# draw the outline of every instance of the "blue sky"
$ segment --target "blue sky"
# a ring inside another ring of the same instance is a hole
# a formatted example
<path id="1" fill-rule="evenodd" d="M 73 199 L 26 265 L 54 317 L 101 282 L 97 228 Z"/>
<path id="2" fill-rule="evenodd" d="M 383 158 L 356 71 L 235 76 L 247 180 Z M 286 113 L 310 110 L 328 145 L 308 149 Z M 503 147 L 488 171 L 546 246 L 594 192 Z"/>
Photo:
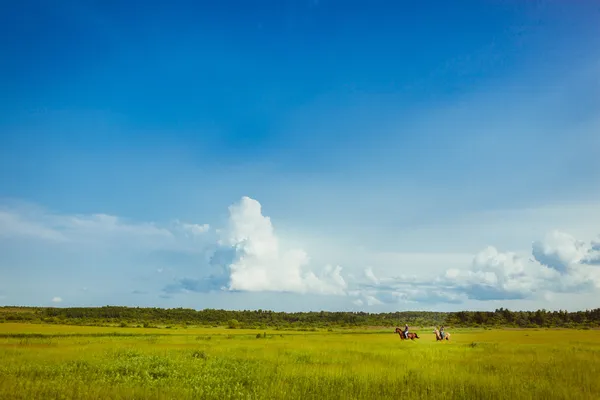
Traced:
<path id="1" fill-rule="evenodd" d="M 0 304 L 80 306 L 113 304 L 170 307 L 258 308 L 282 310 L 328 309 L 381 311 L 402 309 L 595 308 L 600 287 L 600 80 L 600 6 L 595 2 L 553 2 L 487 1 L 406 3 L 309 0 L 305 1 L 176 2 L 153 6 L 140 2 L 20 2 L 7 6 L 0 21 Z"/>

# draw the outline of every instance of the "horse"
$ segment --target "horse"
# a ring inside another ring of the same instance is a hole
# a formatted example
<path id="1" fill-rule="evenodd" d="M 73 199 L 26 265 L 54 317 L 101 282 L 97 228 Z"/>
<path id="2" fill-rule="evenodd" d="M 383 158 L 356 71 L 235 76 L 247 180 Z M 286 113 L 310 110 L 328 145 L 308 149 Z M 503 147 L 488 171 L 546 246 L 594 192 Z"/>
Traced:
<path id="1" fill-rule="evenodd" d="M 434 329 L 433 333 L 434 333 L 436 337 L 436 341 L 442 341 L 443 339 L 438 329 Z M 445 340 L 449 341 L 450 339 L 450 333 L 446 332 L 444 332 L 444 336 Z"/>
<path id="2" fill-rule="evenodd" d="M 407 337 L 406 335 L 398 326 L 395 331 L 395 333 L 399 334 L 401 340 L 408 339 L 413 340 L 416 339 L 414 338 L 419 339 L 418 334 L 416 333 L 409 332 Z"/>

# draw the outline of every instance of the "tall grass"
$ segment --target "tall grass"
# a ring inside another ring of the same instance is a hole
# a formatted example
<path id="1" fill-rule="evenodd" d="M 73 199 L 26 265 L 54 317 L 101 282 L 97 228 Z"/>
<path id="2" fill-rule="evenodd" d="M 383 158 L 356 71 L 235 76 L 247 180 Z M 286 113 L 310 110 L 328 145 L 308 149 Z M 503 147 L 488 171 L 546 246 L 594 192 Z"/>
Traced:
<path id="1" fill-rule="evenodd" d="M 363 399 L 404 397 L 419 399 L 432 396 L 450 399 L 600 399 L 600 331 L 453 331 L 452 342 L 435 342 L 433 334 L 422 330 L 420 341 L 401 341 L 391 332 L 373 334 L 324 332 L 287 334 L 273 331 L 262 332 L 215 329 L 181 330 L 176 334 L 154 335 L 138 330 L 136 335 L 126 329 L 115 328 L 110 331 L 127 335 L 116 335 L 93 328 L 69 330 L 59 327 L 41 327 L 34 331 L 26 325 L 0 325 L 0 398 L 5 399 L 200 399 L 238 398 L 243 399 Z"/>

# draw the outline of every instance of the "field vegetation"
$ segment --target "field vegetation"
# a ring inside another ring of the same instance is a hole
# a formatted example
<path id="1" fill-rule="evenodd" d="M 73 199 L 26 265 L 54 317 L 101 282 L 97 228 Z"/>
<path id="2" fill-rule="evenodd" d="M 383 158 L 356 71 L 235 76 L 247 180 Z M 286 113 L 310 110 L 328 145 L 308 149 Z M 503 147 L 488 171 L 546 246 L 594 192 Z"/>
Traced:
<path id="1" fill-rule="evenodd" d="M 175 327 L 170 329 L 18 323 L 8 322 L 0 325 L 0 398 L 5 399 L 282 399 L 327 399 L 422 398 L 437 397 L 449 399 L 598 399 L 600 392 L 600 331 L 593 329 L 492 329 L 454 328 L 451 341 L 436 342 L 431 328 L 415 328 L 421 339 L 402 342 L 392 329 L 334 329 L 307 331 L 295 331 L 217 328 Z"/>

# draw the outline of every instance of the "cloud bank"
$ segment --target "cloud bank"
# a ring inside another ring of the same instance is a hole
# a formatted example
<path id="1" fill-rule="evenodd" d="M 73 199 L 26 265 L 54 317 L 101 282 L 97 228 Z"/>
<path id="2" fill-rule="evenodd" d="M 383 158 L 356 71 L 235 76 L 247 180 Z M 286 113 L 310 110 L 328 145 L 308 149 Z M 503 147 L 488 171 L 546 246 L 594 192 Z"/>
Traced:
<path id="1" fill-rule="evenodd" d="M 547 233 L 545 237 L 532 243 L 530 253 L 521 254 L 487 246 L 474 255 L 470 263 L 461 268 L 437 268 L 444 272 L 428 276 L 410 262 L 400 262 L 387 269 L 399 273 L 383 277 L 371 266 L 361 267 L 362 272 L 350 269 L 348 273 L 337 264 L 315 264 L 303 248 L 285 248 L 269 216 L 265 215 L 259 201 L 243 196 L 239 201 L 229 206 L 227 220 L 220 229 L 213 229 L 209 224 L 174 221 L 164 224 L 131 222 L 115 216 L 103 214 L 81 215 L 56 214 L 32 207 L 0 208 L 0 238 L 38 240 L 50 243 L 53 247 L 72 246 L 85 249 L 91 246 L 105 250 L 132 248 L 150 253 L 154 251 L 183 252 L 205 255 L 204 261 L 200 259 L 192 272 L 177 276 L 167 274 L 163 268 L 152 268 L 162 283 L 158 296 L 171 299 L 182 293 L 236 292 L 259 293 L 289 293 L 309 295 L 336 296 L 360 308 L 410 304 L 460 304 L 470 300 L 484 301 L 501 300 L 545 299 L 553 293 L 600 293 L 600 238 L 587 241 L 579 240 L 567 233 L 556 230 Z M 149 290 L 130 290 L 129 294 L 149 294 Z M 60 302 L 61 298 L 55 297 L 52 302 Z"/>
<path id="2" fill-rule="evenodd" d="M 487 246 L 474 256 L 471 263 L 463 268 L 451 268 L 436 276 L 422 276 L 417 269 L 411 270 L 411 265 L 397 265 L 395 269 L 413 273 L 390 277 L 378 277 L 372 267 L 366 267 L 358 279 L 351 274 L 344 278 L 341 267 L 328 265 L 315 268 L 304 249 L 282 249 L 270 218 L 263 214 L 260 202 L 244 196 L 239 202 L 229 207 L 229 220 L 226 228 L 219 231 L 218 247 L 213 257 L 213 264 L 221 267 L 221 274 L 206 277 L 202 280 L 184 279 L 167 289 L 172 292 L 177 286 L 188 291 L 223 290 L 227 291 L 308 293 L 349 297 L 355 306 L 375 306 L 387 304 L 418 303 L 438 304 L 442 303 L 459 304 L 469 300 L 515 300 L 543 298 L 550 293 L 571 293 L 592 292 L 600 289 L 600 267 L 596 266 L 600 257 L 600 241 L 584 243 L 563 232 L 551 231 L 544 239 L 533 243 L 531 255 L 507 251 L 503 252 L 492 246 Z"/>
<path id="3" fill-rule="evenodd" d="M 553 293 L 590 293 L 600 290 L 600 268 L 598 264 L 600 247 L 597 240 L 587 243 L 577 240 L 569 234 L 555 230 L 548 233 L 543 240 L 533 242 L 532 246 L 531 257 L 510 252 L 502 252 L 492 246 L 488 246 L 474 256 L 471 264 L 463 269 L 451 268 L 442 275 L 427 279 L 403 276 L 391 278 L 378 279 L 370 268 L 365 270 L 366 281 L 360 284 L 361 289 L 354 293 L 358 296 L 374 298 L 382 302 L 393 303 L 402 300 L 415 302 L 450 303 L 461 303 L 468 299 L 484 301 L 491 300 L 509 300 L 538 299 Z"/>

